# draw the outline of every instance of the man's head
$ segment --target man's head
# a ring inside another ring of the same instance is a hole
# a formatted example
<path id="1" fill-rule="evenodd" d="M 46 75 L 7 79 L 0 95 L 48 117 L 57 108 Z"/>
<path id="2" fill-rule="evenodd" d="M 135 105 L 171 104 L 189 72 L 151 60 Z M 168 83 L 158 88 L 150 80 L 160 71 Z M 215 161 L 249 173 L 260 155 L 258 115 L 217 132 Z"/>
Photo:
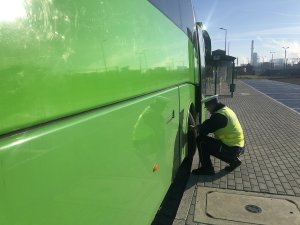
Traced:
<path id="1" fill-rule="evenodd" d="M 202 102 L 203 103 L 204 103 L 207 110 L 211 113 L 213 113 L 215 110 L 217 106 L 218 102 L 218 95 L 213 95 L 215 96 L 211 96 L 203 99 Z"/>

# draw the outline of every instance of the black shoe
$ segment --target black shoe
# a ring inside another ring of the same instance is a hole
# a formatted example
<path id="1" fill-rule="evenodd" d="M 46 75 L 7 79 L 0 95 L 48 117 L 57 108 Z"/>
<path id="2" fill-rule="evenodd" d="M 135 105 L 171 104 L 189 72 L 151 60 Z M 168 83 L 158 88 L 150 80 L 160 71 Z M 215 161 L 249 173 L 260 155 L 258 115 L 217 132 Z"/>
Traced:
<path id="1" fill-rule="evenodd" d="M 215 172 L 213 167 L 207 168 L 202 167 L 197 169 L 196 169 L 192 171 L 192 174 L 197 175 L 214 175 L 215 173 Z"/>
<path id="2" fill-rule="evenodd" d="M 230 172 L 234 170 L 242 164 L 243 163 L 239 160 L 241 159 L 237 159 L 237 160 L 231 163 L 230 164 L 230 165 L 225 167 L 225 171 Z"/>

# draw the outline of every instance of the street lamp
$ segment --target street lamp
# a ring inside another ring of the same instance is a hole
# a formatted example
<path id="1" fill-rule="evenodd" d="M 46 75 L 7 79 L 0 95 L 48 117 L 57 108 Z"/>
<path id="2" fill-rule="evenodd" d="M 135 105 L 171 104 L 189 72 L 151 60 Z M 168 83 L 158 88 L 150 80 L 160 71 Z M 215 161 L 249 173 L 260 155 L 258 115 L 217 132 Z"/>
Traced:
<path id="1" fill-rule="evenodd" d="M 262 56 L 262 58 L 263 62 L 261 64 L 261 70 L 263 71 L 264 70 L 266 65 L 264 63 L 265 63 L 265 59 L 268 58 L 266 56 Z"/>
<path id="2" fill-rule="evenodd" d="M 106 58 L 104 50 L 104 45 L 103 44 L 108 40 L 105 39 L 100 42 L 101 49 L 103 60 L 105 71 L 106 73 L 108 71 L 107 67 Z"/>
<path id="3" fill-rule="evenodd" d="M 274 68 L 273 54 L 277 53 L 276 52 L 272 52 L 271 50 L 270 54 L 272 55 L 271 67 Z"/>
<path id="4" fill-rule="evenodd" d="M 227 29 L 223 28 L 218 28 L 225 31 L 225 55 L 226 55 L 227 41 Z"/>
<path id="5" fill-rule="evenodd" d="M 285 51 L 285 71 L 287 68 L 287 63 L 286 54 L 286 50 L 290 48 L 288 47 L 282 47 Z"/>

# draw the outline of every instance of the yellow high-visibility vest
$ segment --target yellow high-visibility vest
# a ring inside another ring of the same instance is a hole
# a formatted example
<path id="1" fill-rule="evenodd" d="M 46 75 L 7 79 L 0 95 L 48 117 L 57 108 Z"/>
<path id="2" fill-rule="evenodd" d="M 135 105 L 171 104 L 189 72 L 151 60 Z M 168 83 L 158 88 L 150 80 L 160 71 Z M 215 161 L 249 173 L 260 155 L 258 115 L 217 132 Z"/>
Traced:
<path id="1" fill-rule="evenodd" d="M 233 146 L 244 147 L 244 137 L 243 130 L 236 115 L 231 109 L 227 107 L 224 107 L 219 110 L 215 112 L 225 116 L 228 120 L 226 127 L 219 129 L 218 130 L 214 132 L 215 138 L 219 140 L 223 143 L 228 146 Z"/>

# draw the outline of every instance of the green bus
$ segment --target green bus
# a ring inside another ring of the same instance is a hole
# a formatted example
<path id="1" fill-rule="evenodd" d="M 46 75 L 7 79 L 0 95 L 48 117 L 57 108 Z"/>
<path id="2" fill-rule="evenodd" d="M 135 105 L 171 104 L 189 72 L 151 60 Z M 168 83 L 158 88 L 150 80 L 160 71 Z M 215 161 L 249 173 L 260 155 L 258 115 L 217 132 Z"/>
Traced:
<path id="1" fill-rule="evenodd" d="M 205 69 L 205 46 L 201 24 L 196 24 L 191 0 L 133 0 L 129 1 L 111 0 L 2 0 L 1 5 L 0 25 L 0 225 L 142 225 L 151 223 L 181 163 L 195 149 L 189 141 L 188 123 L 201 120 L 202 107 L 200 103 L 202 79 Z"/>

